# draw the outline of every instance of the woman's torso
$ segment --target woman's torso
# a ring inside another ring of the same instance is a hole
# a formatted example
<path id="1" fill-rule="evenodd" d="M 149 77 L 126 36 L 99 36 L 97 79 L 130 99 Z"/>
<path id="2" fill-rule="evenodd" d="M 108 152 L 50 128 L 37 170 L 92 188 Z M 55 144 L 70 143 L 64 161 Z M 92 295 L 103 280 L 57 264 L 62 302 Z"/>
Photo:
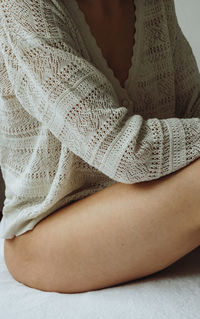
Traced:
<path id="1" fill-rule="evenodd" d="M 126 67 L 126 76 L 118 71 L 115 77 L 111 68 L 107 64 L 77 5 L 77 0 L 55 0 L 53 1 L 41 1 L 42 6 L 34 2 L 32 14 L 29 8 L 27 9 L 33 21 L 24 12 L 20 18 L 28 22 L 24 28 L 28 32 L 34 30 L 33 52 L 37 52 L 37 33 L 43 39 L 43 31 L 39 32 L 41 25 L 47 28 L 49 39 L 53 42 L 51 58 L 55 52 L 55 60 L 51 59 L 52 67 L 56 72 L 63 46 L 66 50 L 63 56 L 68 58 L 68 42 L 74 47 L 81 62 L 80 55 L 87 60 L 106 76 L 112 86 L 105 86 L 105 94 L 101 99 L 107 107 L 126 107 L 130 115 L 139 114 L 145 119 L 150 118 L 164 118 L 173 117 L 175 113 L 174 67 L 172 57 L 174 45 L 174 23 L 170 22 L 170 28 L 168 28 L 168 20 L 173 21 L 173 8 L 161 0 L 156 3 L 143 0 L 134 0 L 136 20 L 134 52 L 128 78 L 125 83 L 125 88 L 121 86 L 117 76 L 121 82 L 126 78 L 128 65 L 123 65 L 127 59 L 130 63 L 131 41 L 131 32 L 127 38 L 125 30 L 122 34 L 117 33 L 115 40 L 107 47 L 105 42 L 100 43 L 108 62 L 112 64 L 113 54 L 117 54 L 113 70 L 119 64 L 121 69 Z M 78 200 L 116 182 L 109 177 L 77 156 L 65 145 L 58 140 L 45 125 L 29 114 L 27 105 L 21 105 L 16 96 L 8 76 L 4 58 L 0 53 L 0 75 L 2 79 L 0 86 L 1 103 L 0 101 L 1 122 L 0 143 L 1 150 L 0 163 L 6 186 L 6 199 L 3 212 L 4 216 L 1 224 L 0 235 L 6 237 L 26 231 L 44 217 L 74 200 Z M 110 38 L 115 33 L 116 20 L 112 27 L 108 25 L 102 27 L 102 33 Z M 126 41 L 127 46 L 123 57 L 121 50 L 125 46 Z M 38 90 L 37 101 L 43 99 Z M 14 73 L 17 79 L 21 77 L 20 73 Z M 7 40 L 3 44 L 7 50 L 8 45 Z M 15 72 L 15 64 L 10 64 Z M 99 102 L 95 99 L 94 108 Z M 118 99 L 113 99 L 115 92 Z M 34 20 L 36 28 L 32 27 Z M 95 37 L 98 38 L 97 28 Z M 67 61 L 63 60 L 68 68 Z M 129 26 L 124 25 L 124 30 Z M 77 61 L 75 55 L 73 61 Z M 27 85 L 24 79 L 22 83 Z M 17 24 L 21 25 L 17 19 Z M 31 26 L 30 31 L 27 26 Z M 99 148 L 102 153 L 103 148 Z"/>

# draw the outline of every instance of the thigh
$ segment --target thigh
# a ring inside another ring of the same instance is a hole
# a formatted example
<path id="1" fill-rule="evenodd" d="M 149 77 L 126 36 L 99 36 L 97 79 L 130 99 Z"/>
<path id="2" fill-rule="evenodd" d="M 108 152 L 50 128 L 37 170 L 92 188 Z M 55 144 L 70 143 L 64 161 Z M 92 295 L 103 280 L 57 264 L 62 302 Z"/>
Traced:
<path id="1" fill-rule="evenodd" d="M 196 161 L 183 169 L 157 180 L 133 184 L 117 183 L 57 211 L 37 224 L 34 229 L 11 240 L 5 241 L 5 258 L 8 268 L 13 276 L 17 280 L 31 287 L 48 291 L 73 292 L 97 289 L 141 277 L 163 269 L 196 247 L 200 244 L 200 212 L 198 208 L 200 204 L 199 194 L 200 180 L 197 176 L 200 172 L 200 161 Z"/>

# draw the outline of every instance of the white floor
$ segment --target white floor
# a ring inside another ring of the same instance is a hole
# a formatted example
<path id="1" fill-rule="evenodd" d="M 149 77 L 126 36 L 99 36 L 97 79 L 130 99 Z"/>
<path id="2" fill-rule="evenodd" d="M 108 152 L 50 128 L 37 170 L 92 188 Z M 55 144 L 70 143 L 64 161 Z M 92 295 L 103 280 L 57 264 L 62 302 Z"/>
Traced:
<path id="1" fill-rule="evenodd" d="M 14 280 L 8 271 L 4 261 L 3 246 L 3 240 L 0 238 L 0 319 L 133 319 L 200 319 L 200 247 L 194 250 L 172 265 L 164 270 L 145 278 L 120 285 L 94 291 L 72 294 L 64 294 L 52 292 L 46 292 L 30 288 Z"/>

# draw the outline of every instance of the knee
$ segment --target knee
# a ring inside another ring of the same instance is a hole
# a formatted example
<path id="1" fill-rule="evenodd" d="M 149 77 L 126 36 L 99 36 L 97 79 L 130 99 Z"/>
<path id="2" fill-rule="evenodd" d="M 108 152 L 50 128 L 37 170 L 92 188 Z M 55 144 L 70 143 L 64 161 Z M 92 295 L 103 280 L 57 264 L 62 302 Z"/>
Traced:
<path id="1" fill-rule="evenodd" d="M 30 253 L 28 249 L 26 249 L 26 245 L 21 245 L 21 236 L 17 236 L 11 239 L 5 239 L 4 246 L 4 257 L 7 268 L 9 272 L 15 280 L 26 285 L 26 279 L 28 275 L 29 277 L 29 271 L 31 263 L 32 258 Z"/>
<path id="2" fill-rule="evenodd" d="M 63 275 L 66 280 L 58 280 L 60 276 L 55 267 L 54 263 L 48 260 L 47 262 L 45 252 L 42 256 L 34 253 L 34 247 L 31 247 L 31 242 L 29 242 L 29 249 L 27 249 L 27 243 L 24 236 L 18 236 L 11 239 L 5 239 L 4 246 L 4 257 L 7 268 L 12 277 L 17 281 L 22 284 L 31 288 L 37 289 L 42 291 L 53 292 L 60 292 L 71 293 L 80 292 L 75 288 L 74 290 L 74 281 L 71 281 L 71 283 L 67 282 L 66 278 L 66 274 L 71 272 L 66 270 L 65 276 Z"/>

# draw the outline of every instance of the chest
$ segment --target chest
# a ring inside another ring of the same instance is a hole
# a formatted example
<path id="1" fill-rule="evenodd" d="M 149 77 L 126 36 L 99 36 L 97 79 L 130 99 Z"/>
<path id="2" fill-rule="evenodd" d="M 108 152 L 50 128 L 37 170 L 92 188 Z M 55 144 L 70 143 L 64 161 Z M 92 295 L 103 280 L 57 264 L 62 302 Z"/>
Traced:
<path id="1" fill-rule="evenodd" d="M 114 75 L 119 81 L 123 88 L 125 82 L 128 77 L 132 59 L 134 42 L 135 24 L 136 17 L 135 16 L 135 10 L 134 5 L 132 0 L 127 2 L 126 6 L 125 6 L 118 12 L 112 15 L 112 17 L 106 14 L 98 13 L 98 11 L 93 11 L 84 5 L 82 1 L 78 1 L 80 8 L 84 14 L 86 21 L 90 28 L 90 30 L 95 39 L 97 44 L 101 50 L 102 54 L 108 65 L 113 71 Z"/>

